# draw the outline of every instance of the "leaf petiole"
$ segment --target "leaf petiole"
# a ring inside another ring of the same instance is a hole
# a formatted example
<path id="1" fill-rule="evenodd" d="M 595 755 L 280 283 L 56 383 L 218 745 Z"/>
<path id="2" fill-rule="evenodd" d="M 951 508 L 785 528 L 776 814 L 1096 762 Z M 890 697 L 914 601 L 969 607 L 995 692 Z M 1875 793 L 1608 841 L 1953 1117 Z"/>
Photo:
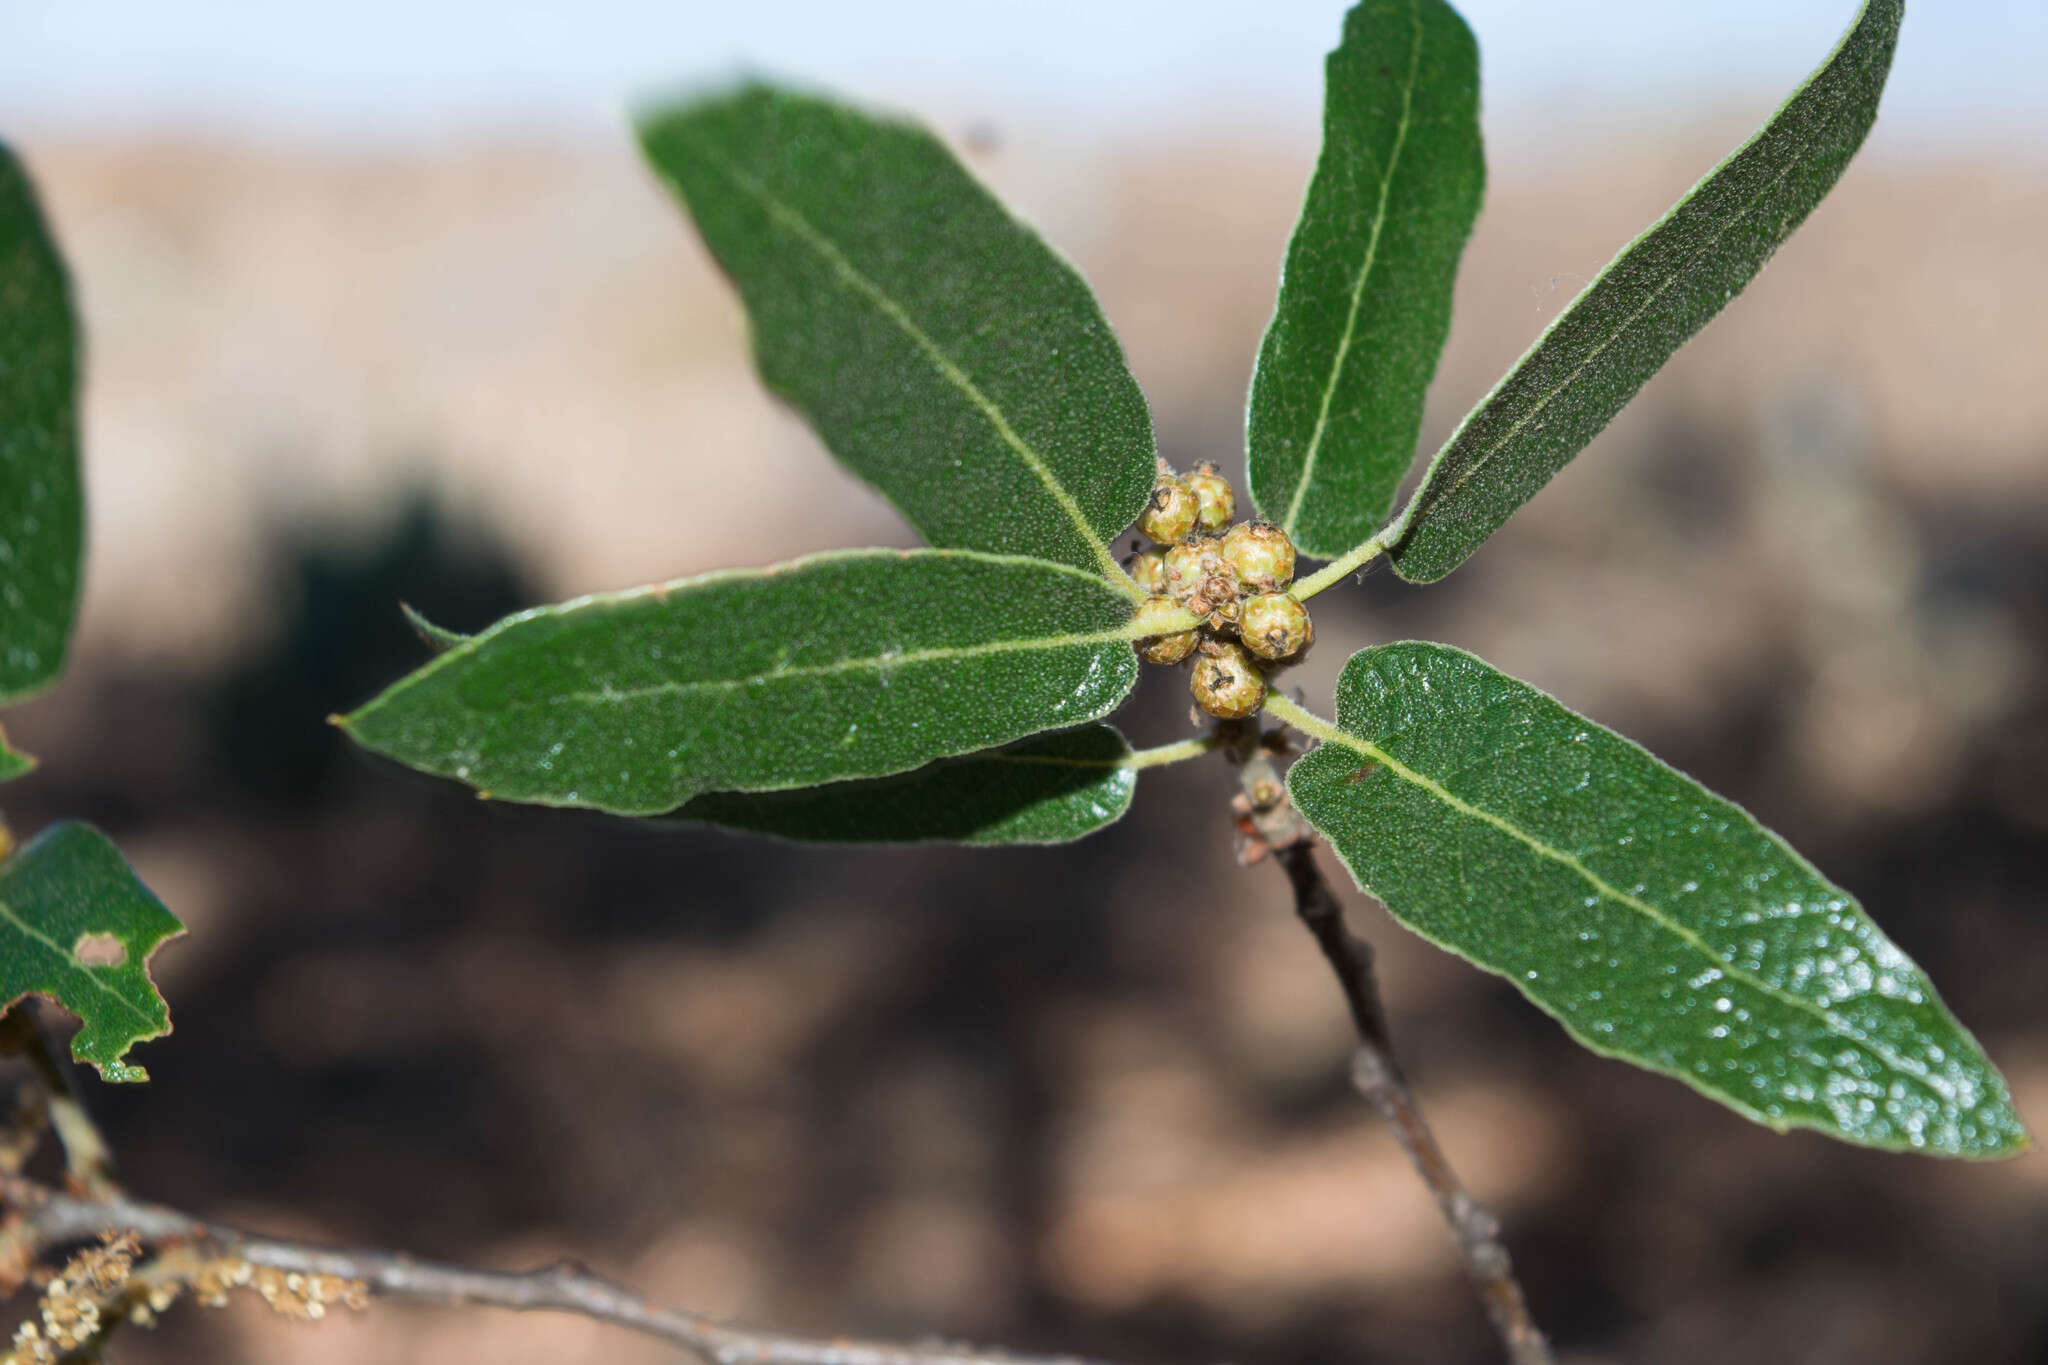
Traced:
<path id="1" fill-rule="evenodd" d="M 1349 575 L 1357 571 L 1385 552 L 1386 547 L 1380 532 L 1342 557 L 1332 561 L 1313 574 L 1297 581 L 1288 589 L 1297 600 L 1305 601 L 1339 582 Z"/>
<path id="2" fill-rule="evenodd" d="M 1213 734 L 1170 744 L 1134 751 L 1117 765 L 1123 768 L 1137 770 L 1174 764 L 1198 758 L 1219 748 L 1222 741 Z"/>
<path id="3" fill-rule="evenodd" d="M 1287 724 L 1319 740 L 1356 746 L 1357 741 L 1342 731 L 1333 723 L 1307 710 L 1294 702 L 1277 689 L 1269 687 L 1264 702 L 1265 711 Z"/>

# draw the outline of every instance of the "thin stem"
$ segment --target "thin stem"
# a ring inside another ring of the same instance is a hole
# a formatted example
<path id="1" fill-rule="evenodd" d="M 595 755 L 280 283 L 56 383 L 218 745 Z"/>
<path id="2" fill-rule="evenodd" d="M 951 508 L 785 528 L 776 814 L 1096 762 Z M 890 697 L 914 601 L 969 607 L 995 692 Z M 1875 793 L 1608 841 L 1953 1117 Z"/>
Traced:
<path id="1" fill-rule="evenodd" d="M 1381 539 L 1382 531 L 1342 557 L 1327 564 L 1321 569 L 1305 578 L 1296 581 L 1288 591 L 1299 600 L 1305 601 L 1332 586 L 1363 567 L 1385 551 L 1387 547 Z"/>
<path id="2" fill-rule="evenodd" d="M 1333 723 L 1303 708 L 1277 689 L 1269 688 L 1264 701 L 1264 711 L 1300 731 L 1324 742 L 1343 742 L 1345 736 Z"/>
<path id="3" fill-rule="evenodd" d="M 1288 878 L 1299 919 L 1315 939 L 1343 991 L 1358 1041 L 1352 1068 L 1353 1085 L 1390 1127 L 1414 1169 L 1432 1194 L 1457 1243 L 1468 1273 L 1511 1365 L 1553 1365 L 1554 1356 L 1531 1316 L 1495 1219 L 1469 1195 L 1438 1144 L 1396 1062 L 1370 944 L 1348 929 L 1341 905 L 1315 860 L 1313 831 L 1286 798 L 1268 742 L 1250 731 L 1239 736 L 1240 783 L 1252 830 Z M 1312 734 L 1337 732 L 1328 723 L 1274 693 L 1267 698 L 1267 710 Z"/>
<path id="4" fill-rule="evenodd" d="M 1216 750 L 1221 742 L 1216 736 L 1207 735 L 1179 742 L 1138 750 L 1116 765 L 1121 768 L 1138 769 L 1169 765 L 1201 757 Z"/>
<path id="5" fill-rule="evenodd" d="M 65 1154 L 67 1179 L 77 1192 L 98 1199 L 114 1192 L 112 1152 L 71 1081 L 70 1073 L 26 998 L 0 1018 L 0 1031 L 4 1031 L 14 1049 L 27 1057 L 45 1097 L 49 1122 Z"/>
<path id="6" fill-rule="evenodd" d="M 20 1219 L 18 1228 L 31 1255 L 107 1234 L 130 1233 L 148 1244 L 189 1247 L 281 1271 L 332 1276 L 362 1284 L 373 1296 L 428 1303 L 570 1313 L 670 1342 L 716 1365 L 1087 1365 L 1073 1357 L 1035 1357 L 977 1350 L 939 1343 L 915 1345 L 816 1338 L 729 1325 L 653 1302 L 629 1289 L 567 1260 L 526 1272 L 491 1271 L 421 1260 L 385 1250 L 338 1250 L 240 1232 L 205 1222 L 177 1210 L 116 1196 L 103 1201 L 76 1199 L 17 1176 L 0 1175 L 0 1201 Z"/>

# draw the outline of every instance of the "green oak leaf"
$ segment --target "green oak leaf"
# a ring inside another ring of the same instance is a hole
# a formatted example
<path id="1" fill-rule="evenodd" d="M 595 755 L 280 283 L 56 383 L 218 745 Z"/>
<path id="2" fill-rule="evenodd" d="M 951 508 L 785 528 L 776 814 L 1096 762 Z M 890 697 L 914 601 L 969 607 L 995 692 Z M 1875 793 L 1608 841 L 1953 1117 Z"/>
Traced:
<path id="1" fill-rule="evenodd" d="M 12 749 L 7 741 L 4 730 L 0 730 L 0 783 L 23 776 L 32 771 L 37 765 L 34 757 Z"/>
<path id="2" fill-rule="evenodd" d="M 0 143 L 0 703 L 40 689 L 62 671 L 78 594 L 84 533 L 78 445 L 76 330 L 64 265 L 42 219 L 32 185 L 13 154 Z"/>
<path id="3" fill-rule="evenodd" d="M 1004 747 L 941 760 L 901 775 L 778 792 L 701 794 L 674 812 L 678 818 L 798 841 L 848 844 L 945 842 L 972 845 L 1053 844 L 1075 841 L 1121 819 L 1132 801 L 1138 770 L 1125 738 L 1111 726 L 1098 724 L 1026 739 Z"/>
<path id="4" fill-rule="evenodd" d="M 82 823 L 58 823 L 0 864 L 0 1010 L 33 993 L 49 996 L 79 1017 L 83 1025 L 71 1042 L 74 1058 L 94 1064 L 107 1081 L 146 1081 L 146 1071 L 121 1059 L 132 1045 L 170 1032 L 169 1012 L 147 973 L 148 959 L 160 944 L 183 928 L 134 874 L 113 844 L 100 832 Z M 110 938 L 119 943 L 119 962 L 81 961 L 80 948 Z"/>
<path id="5" fill-rule="evenodd" d="M 962 551 L 919 550 L 830 553 L 763 570 L 727 572 L 522 612 L 458 643 L 339 723 L 362 745 L 416 768 L 465 781 L 491 797 L 643 815 L 670 812 L 701 791 L 777 789 L 902 772 L 942 758 L 1097 719 L 1115 706 L 1135 683 L 1131 601 L 1096 575 L 1043 561 Z"/>
<path id="6" fill-rule="evenodd" d="M 1772 1128 L 1807 1127 L 1868 1146 L 1972 1157 L 2008 1156 L 2029 1145 L 2002 1079 L 1921 973 L 1848 896 L 1748 815 L 1629 742 L 1470 655 L 1444 645 L 1408 642 L 1363 650 L 1346 664 L 1339 683 L 1337 727 L 1310 721 L 1324 743 L 1293 766 L 1288 787 L 1300 810 L 1331 842 L 1360 885 L 1412 930 L 1508 979 L 1591 1049 L 1668 1074 Z"/>
<path id="7" fill-rule="evenodd" d="M 1105 545 L 1139 515 L 1152 487 L 1156 454 L 1149 411 L 1097 302 L 1075 270 L 980 186 L 928 131 L 805 95 L 751 83 L 727 94 L 650 113 L 639 127 L 645 155 L 688 208 L 711 251 L 737 284 L 751 316 L 755 357 L 766 384 L 802 411 L 837 457 L 883 492 L 934 545 L 1030 555 L 1098 572 L 1136 595 Z"/>
<path id="8" fill-rule="evenodd" d="M 1590 441 L 1667 360 L 1741 291 L 1836 183 L 1874 122 L 1903 17 L 1903 0 L 1870 0 L 1836 49 L 1760 130 L 1606 267 L 1464 422 L 1438 454 L 1401 516 L 1381 536 L 1401 577 L 1430 582 L 1451 572 Z"/>
<path id="9" fill-rule="evenodd" d="M 1426 391 L 1448 333 L 1456 268 L 1480 205 L 1486 175 L 1479 131 L 1478 49 L 1464 21 L 1442 0 L 1367 0 L 1348 13 L 1341 43 L 1328 57 L 1323 148 L 1286 256 L 1277 308 L 1260 350 L 1248 407 L 1249 483 L 1255 503 L 1307 553 L 1333 559 L 1365 540 L 1387 517 L 1400 481 L 1414 460 Z"/>

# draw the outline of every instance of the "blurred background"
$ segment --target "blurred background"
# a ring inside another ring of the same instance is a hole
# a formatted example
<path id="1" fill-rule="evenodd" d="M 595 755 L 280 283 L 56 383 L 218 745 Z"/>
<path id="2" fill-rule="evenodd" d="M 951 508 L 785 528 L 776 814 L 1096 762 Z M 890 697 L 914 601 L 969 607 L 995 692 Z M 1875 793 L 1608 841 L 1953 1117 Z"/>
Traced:
<path id="1" fill-rule="evenodd" d="M 8 0 L 0 49 L 0 129 L 31 165 L 74 269 L 88 332 L 91 564 L 75 666 L 60 690 L 6 719 L 45 768 L 5 793 L 17 831 L 75 812 L 109 829 L 191 931 L 155 958 L 177 1032 L 138 1051 L 151 1085 L 91 1091 L 138 1192 L 262 1229 L 514 1267 L 569 1253 L 688 1308 L 814 1331 L 964 1337 L 1135 1362 L 1490 1361 L 1495 1350 L 1431 1204 L 1344 1082 L 1349 1036 L 1339 999 L 1273 871 L 1231 865 L 1227 774 L 1195 764 L 1150 775 L 1124 824 L 1064 851 L 814 850 L 493 805 L 351 753 L 323 722 L 422 659 L 396 604 L 465 630 L 537 601 L 909 534 L 753 380 L 738 306 L 681 217 L 636 163 L 623 112 L 634 100 L 749 65 L 920 112 L 1094 281 L 1152 403 L 1165 454 L 1241 470 L 1242 394 L 1315 144 L 1321 72 L 1341 3 L 1065 0 L 1026 6 L 526 0 L 276 4 Z M 2025 1116 L 2048 1122 L 2048 783 L 2048 84 L 2048 12 L 2035 0 L 1915 6 L 1879 127 L 1840 187 L 1751 289 L 1470 565 L 1428 591 L 1380 574 L 1317 601 L 1321 648 L 1300 679 L 1314 700 L 1360 644 L 1421 635 L 1471 647 L 1743 802 L 1862 898 L 2004 1066 Z M 2048 1356 L 2048 1156 L 1956 1166 L 1765 1132 L 1670 1082 L 1582 1052 L 1508 987 L 1413 939 L 1355 893 L 1352 918 L 1377 944 L 1403 1055 L 1454 1161 L 1504 1221 L 1536 1312 L 1573 1361 L 2024 1362 Z M 1423 443 L 1432 448 L 1602 264 L 1763 117 L 1835 41 L 1850 1 L 1470 3 L 1484 61 L 1491 180 Z M 120 1340 L 129 1361 L 654 1361 L 670 1354 L 584 1322 L 390 1307 L 309 1329 L 244 1303 Z M 1147 687 L 1128 727 L 1141 744 L 1188 732 L 1179 677 Z"/>

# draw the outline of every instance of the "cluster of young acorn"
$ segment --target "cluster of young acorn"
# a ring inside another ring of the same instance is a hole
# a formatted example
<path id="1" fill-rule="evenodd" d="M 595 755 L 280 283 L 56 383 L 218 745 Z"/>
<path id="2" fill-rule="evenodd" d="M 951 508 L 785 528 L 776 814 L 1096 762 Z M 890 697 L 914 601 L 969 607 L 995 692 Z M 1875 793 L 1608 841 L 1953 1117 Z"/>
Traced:
<path id="1" fill-rule="evenodd" d="M 1296 550 L 1281 528 L 1261 521 L 1232 523 L 1235 507 L 1234 489 L 1211 462 L 1198 463 L 1187 476 L 1178 476 L 1162 459 L 1150 501 L 1138 527 L 1162 548 L 1139 551 L 1126 565 L 1134 580 L 1152 596 L 1140 609 L 1138 619 L 1189 612 L 1201 619 L 1195 628 L 1139 640 L 1139 657 L 1150 663 L 1173 665 L 1195 656 L 1190 686 L 1197 705 L 1209 715 L 1230 720 L 1251 716 L 1261 709 L 1266 690 L 1265 672 L 1298 662 L 1314 640 L 1314 627 L 1302 602 L 1284 590 L 1294 576 Z"/>

